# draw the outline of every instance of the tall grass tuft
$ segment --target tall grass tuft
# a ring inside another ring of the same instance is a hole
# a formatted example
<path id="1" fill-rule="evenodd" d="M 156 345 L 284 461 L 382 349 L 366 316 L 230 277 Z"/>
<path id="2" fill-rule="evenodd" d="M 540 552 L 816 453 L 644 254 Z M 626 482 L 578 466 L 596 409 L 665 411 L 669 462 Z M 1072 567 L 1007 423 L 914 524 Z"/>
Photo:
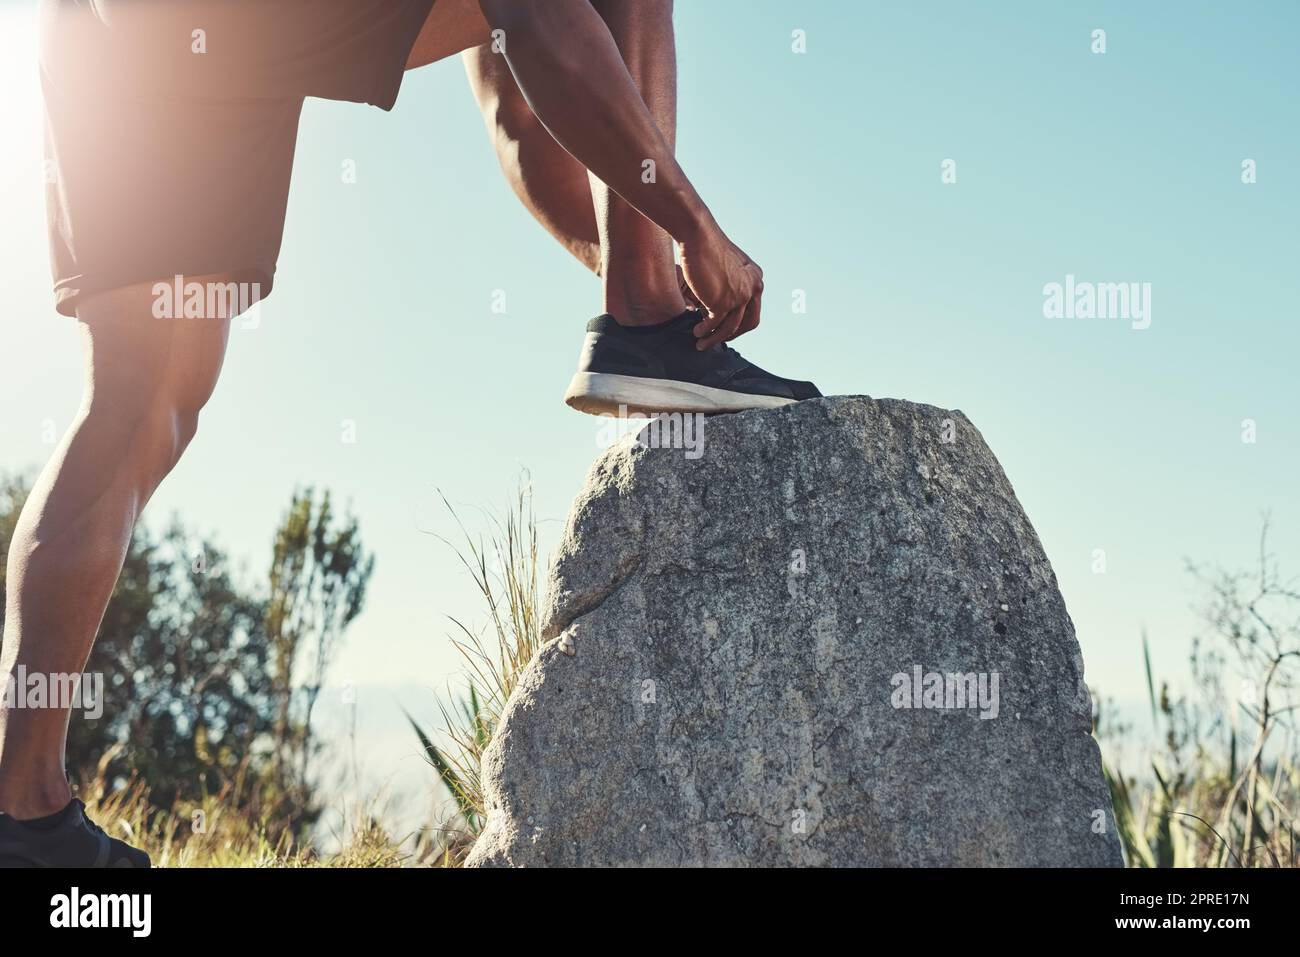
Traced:
<path id="1" fill-rule="evenodd" d="M 1111 761 L 1103 765 L 1114 803 L 1115 819 L 1130 867 L 1298 867 L 1300 859 L 1296 830 L 1300 823 L 1300 765 L 1295 717 L 1300 676 L 1300 586 L 1282 576 L 1267 549 L 1267 519 L 1260 536 L 1258 567 L 1241 573 L 1188 566 L 1210 597 L 1200 612 L 1208 633 L 1192 642 L 1191 663 L 1194 693 L 1174 698 L 1167 682 L 1156 682 L 1146 633 L 1141 640 L 1153 726 L 1161 737 L 1161 746 L 1152 753 L 1143 783 L 1125 775 Z M 1133 729 L 1121 727 L 1106 734 L 1099 709 L 1096 726 L 1100 740 L 1119 741 Z M 1235 679 L 1238 693 L 1229 693 Z"/>
<path id="2" fill-rule="evenodd" d="M 455 552 L 485 603 L 488 619 L 483 631 L 476 631 L 457 618 L 450 619 L 456 630 L 451 640 L 468 665 L 467 688 L 453 707 L 440 703 L 442 745 L 410 715 L 406 714 L 427 759 L 455 802 L 456 815 L 437 827 L 437 863 L 459 866 L 486 822 L 486 810 L 481 778 L 482 758 L 500 724 L 502 712 L 522 673 L 541 645 L 540 596 L 538 588 L 538 534 L 530 487 L 522 484 L 504 517 L 489 516 L 492 532 L 486 539 L 472 535 L 445 496 L 439 495 L 460 532 L 459 542 L 440 537 Z"/>

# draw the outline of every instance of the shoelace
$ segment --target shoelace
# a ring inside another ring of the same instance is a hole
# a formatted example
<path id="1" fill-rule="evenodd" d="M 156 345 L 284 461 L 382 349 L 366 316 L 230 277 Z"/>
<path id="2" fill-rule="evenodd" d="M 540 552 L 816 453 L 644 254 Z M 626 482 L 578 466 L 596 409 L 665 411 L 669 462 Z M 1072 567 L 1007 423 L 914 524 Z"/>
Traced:
<path id="1" fill-rule="evenodd" d="M 719 350 L 722 355 L 734 357 L 744 364 L 746 368 L 753 364 L 744 358 L 739 352 L 731 347 L 724 341 L 716 344 L 710 348 Z M 694 317 L 690 325 L 694 325 L 703 315 L 702 310 L 698 309 L 693 309 Z M 739 369 L 736 371 L 743 371 Z"/>
<path id="2" fill-rule="evenodd" d="M 725 355 L 731 356 L 743 363 L 743 367 L 739 371 L 743 371 L 744 368 L 748 368 L 753 365 L 747 360 L 736 350 L 729 346 L 725 341 L 718 344 Z"/>

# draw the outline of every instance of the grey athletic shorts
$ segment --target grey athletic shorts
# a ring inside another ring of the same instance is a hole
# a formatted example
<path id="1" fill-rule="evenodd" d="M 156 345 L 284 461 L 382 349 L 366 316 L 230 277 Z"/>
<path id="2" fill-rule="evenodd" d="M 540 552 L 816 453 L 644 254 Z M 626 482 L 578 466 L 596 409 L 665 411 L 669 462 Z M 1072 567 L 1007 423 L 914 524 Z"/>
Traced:
<path id="1" fill-rule="evenodd" d="M 306 96 L 367 103 L 388 111 L 396 101 L 408 56 L 435 0 L 42 0 L 40 59 L 45 106 L 46 186 L 56 310 L 75 317 L 79 297 L 135 283 L 218 273 L 259 284 L 262 297 L 270 291 L 280 247 L 300 110 Z"/>

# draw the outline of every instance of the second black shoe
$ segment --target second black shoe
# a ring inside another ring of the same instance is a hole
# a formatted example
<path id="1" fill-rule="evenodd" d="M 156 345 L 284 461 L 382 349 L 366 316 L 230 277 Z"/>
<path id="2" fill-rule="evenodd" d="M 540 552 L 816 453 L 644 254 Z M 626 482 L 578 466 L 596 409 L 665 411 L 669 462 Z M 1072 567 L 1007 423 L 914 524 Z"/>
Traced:
<path id="1" fill-rule="evenodd" d="M 666 322 L 649 327 L 624 327 L 608 314 L 591 319 L 577 370 L 565 395 L 565 402 L 574 409 L 593 414 L 697 412 L 708 413 L 774 408 L 805 399 L 822 397 L 814 383 L 778 377 L 759 368 L 723 343 L 701 351 L 692 330 L 699 321 L 699 312 L 692 310 Z"/>
<path id="2" fill-rule="evenodd" d="M 150 860 L 146 853 L 106 834 L 101 828 L 86 816 L 84 806 L 79 799 L 73 799 L 61 812 L 37 821 L 22 821 L 0 812 L 0 867 L 55 868 L 150 868 Z"/>

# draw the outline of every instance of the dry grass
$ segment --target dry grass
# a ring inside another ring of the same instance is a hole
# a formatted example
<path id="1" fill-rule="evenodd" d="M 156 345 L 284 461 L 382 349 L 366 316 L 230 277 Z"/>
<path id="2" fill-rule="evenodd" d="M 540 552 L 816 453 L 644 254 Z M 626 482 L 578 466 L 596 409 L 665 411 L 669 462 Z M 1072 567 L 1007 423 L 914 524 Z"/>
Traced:
<path id="1" fill-rule="evenodd" d="M 148 852 L 154 867 L 396 867 L 412 862 L 413 855 L 390 837 L 374 815 L 365 810 L 350 828 L 347 839 L 337 853 L 323 855 L 310 845 L 297 842 L 289 831 L 266 822 L 242 777 L 238 782 L 199 802 L 181 802 L 162 812 L 150 803 L 148 790 L 143 782 L 133 781 L 113 789 L 103 773 L 112 758 L 109 753 L 95 773 L 84 780 L 78 790 L 91 818 L 112 835 Z"/>

